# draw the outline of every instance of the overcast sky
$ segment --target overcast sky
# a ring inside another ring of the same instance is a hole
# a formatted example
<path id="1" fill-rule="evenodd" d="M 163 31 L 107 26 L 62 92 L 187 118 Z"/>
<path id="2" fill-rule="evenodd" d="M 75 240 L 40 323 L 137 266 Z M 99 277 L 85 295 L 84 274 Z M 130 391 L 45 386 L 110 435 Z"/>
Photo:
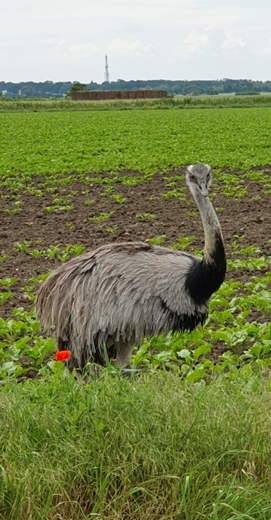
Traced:
<path id="1" fill-rule="evenodd" d="M 271 0 L 81 0 L 1 0 L 0 15 L 0 80 L 17 82 L 24 81 L 63 81 L 100 82 L 104 81 L 105 61 L 104 55 L 108 54 L 110 80 L 125 79 L 205 79 L 242 78 L 264 80 L 271 80 Z"/>

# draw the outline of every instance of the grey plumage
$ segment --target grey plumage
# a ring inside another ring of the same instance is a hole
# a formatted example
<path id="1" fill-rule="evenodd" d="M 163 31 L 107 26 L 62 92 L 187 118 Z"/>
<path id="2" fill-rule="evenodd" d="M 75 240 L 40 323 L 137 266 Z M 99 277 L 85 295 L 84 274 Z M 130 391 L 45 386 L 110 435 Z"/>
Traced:
<path id="1" fill-rule="evenodd" d="M 71 352 L 69 367 L 82 369 L 88 361 L 92 360 L 100 364 L 104 364 L 104 348 L 106 347 L 109 357 L 116 357 L 118 366 L 128 366 L 133 347 L 140 344 L 143 339 L 161 333 L 166 334 L 170 331 L 192 330 L 198 323 L 203 323 L 207 315 L 210 295 L 221 285 L 224 278 L 226 266 L 221 230 L 216 214 L 208 197 L 208 188 L 211 182 L 209 165 L 194 165 L 187 168 L 187 183 L 201 213 L 205 235 L 205 248 L 203 260 L 182 252 L 140 242 L 121 243 L 106 245 L 71 260 L 54 271 L 42 284 L 38 292 L 36 303 L 37 315 L 46 334 L 55 336 L 60 350 L 67 347 Z"/>

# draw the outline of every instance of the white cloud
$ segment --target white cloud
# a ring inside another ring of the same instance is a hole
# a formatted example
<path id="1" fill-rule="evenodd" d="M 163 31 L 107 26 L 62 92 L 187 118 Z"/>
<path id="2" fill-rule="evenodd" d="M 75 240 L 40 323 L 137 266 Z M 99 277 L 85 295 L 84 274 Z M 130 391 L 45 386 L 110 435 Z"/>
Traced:
<path id="1" fill-rule="evenodd" d="M 183 44 L 180 46 L 175 48 L 176 53 L 180 55 L 181 57 L 186 58 L 190 57 L 192 55 L 197 53 L 201 53 L 205 47 L 209 44 L 210 36 L 209 31 L 209 27 L 206 27 L 203 32 L 196 31 L 194 30 L 189 33 L 187 37 L 183 40 Z"/>
<path id="2" fill-rule="evenodd" d="M 119 38 L 115 38 L 107 47 L 107 52 L 127 55 L 131 54 L 142 55 L 147 55 L 154 56 L 157 52 L 157 48 L 150 44 L 144 44 L 138 40 L 130 42 L 125 41 Z"/>
<path id="3" fill-rule="evenodd" d="M 245 43 L 243 41 L 241 37 L 234 36 L 231 30 L 225 32 L 226 36 L 226 37 L 223 43 L 222 42 L 222 47 L 225 53 L 225 54 L 229 54 L 238 50 L 245 47 Z"/>
<path id="4" fill-rule="evenodd" d="M 65 57 L 70 56 L 75 56 L 79 58 L 88 58 L 108 53 L 111 55 L 124 55 L 147 56 L 154 56 L 157 52 L 157 48 L 150 44 L 143 44 L 141 41 L 137 40 L 129 42 L 119 38 L 114 38 L 109 44 L 104 47 L 98 45 L 90 42 L 82 44 L 72 45 L 69 46 L 64 54 Z"/>
<path id="5" fill-rule="evenodd" d="M 271 39 L 269 39 L 268 43 L 267 41 L 267 46 L 266 46 L 261 50 L 261 54 L 267 55 L 271 54 Z"/>
<path id="6" fill-rule="evenodd" d="M 102 51 L 96 44 L 90 43 L 84 43 L 86 44 L 72 45 L 70 46 L 65 54 L 65 56 L 69 55 L 73 55 L 77 57 L 81 57 L 83 58 L 87 57 L 91 57 L 102 53 Z"/>

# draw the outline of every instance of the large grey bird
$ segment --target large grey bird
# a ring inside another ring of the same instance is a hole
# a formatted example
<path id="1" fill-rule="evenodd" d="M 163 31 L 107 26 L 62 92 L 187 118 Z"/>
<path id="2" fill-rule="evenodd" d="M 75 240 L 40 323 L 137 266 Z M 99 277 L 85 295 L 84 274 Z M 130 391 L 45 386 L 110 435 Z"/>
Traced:
<path id="1" fill-rule="evenodd" d="M 117 367 L 124 367 L 129 365 L 133 347 L 138 346 L 143 339 L 157 334 L 188 330 L 192 330 L 199 324 L 203 324 L 207 316 L 210 297 L 221 285 L 225 277 L 226 261 L 221 228 L 216 214 L 208 196 L 208 190 L 211 184 L 211 169 L 209 165 L 198 164 L 188 166 L 186 180 L 188 186 L 199 209 L 204 229 L 205 245 L 202 259 L 189 254 L 141 242 L 116 243 L 102 246 L 95 250 L 73 259 L 56 269 L 40 286 L 36 301 L 37 316 L 45 333 L 56 337 L 59 350 L 68 349 L 72 352 L 68 363 L 69 369 L 76 368 L 83 369 L 87 362 L 91 361 L 104 365 L 106 357 L 116 357 Z"/>

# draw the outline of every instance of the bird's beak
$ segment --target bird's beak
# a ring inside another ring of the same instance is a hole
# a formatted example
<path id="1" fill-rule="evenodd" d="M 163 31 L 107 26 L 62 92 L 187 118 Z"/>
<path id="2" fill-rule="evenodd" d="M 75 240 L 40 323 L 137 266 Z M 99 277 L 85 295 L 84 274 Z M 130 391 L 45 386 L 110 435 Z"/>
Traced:
<path id="1" fill-rule="evenodd" d="M 201 183 L 200 185 L 200 189 L 202 193 L 203 196 L 206 197 L 209 195 L 208 189 L 205 183 Z"/>

